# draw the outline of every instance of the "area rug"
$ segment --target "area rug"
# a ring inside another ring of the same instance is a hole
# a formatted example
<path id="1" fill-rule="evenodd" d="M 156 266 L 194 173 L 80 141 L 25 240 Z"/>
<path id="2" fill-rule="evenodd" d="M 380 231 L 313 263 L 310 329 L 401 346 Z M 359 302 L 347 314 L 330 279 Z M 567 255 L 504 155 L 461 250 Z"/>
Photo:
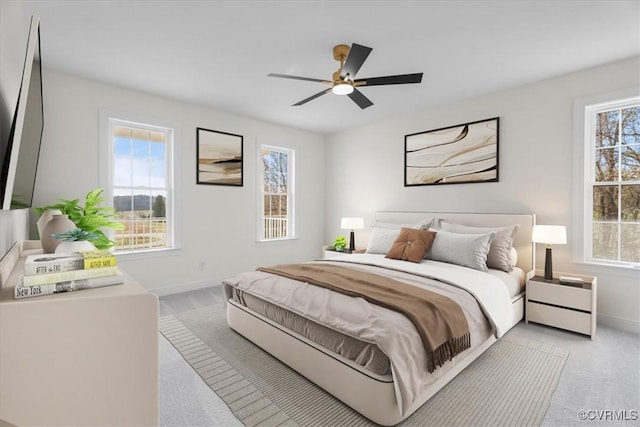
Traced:
<path id="1" fill-rule="evenodd" d="M 225 310 L 221 304 L 174 315 L 160 317 L 160 331 L 210 387 L 228 406 L 238 419 L 248 426 L 258 425 L 271 426 L 370 426 L 374 424 L 228 327 Z M 410 417 L 400 425 L 407 426 L 537 426 L 541 424 L 569 353 L 567 350 L 529 340 L 512 330 L 496 343 Z"/>

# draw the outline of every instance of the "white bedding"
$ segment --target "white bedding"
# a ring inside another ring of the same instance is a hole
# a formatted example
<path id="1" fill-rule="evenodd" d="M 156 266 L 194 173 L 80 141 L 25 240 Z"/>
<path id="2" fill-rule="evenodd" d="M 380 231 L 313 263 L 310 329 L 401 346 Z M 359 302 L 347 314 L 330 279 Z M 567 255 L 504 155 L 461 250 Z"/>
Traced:
<path id="1" fill-rule="evenodd" d="M 351 254 L 345 257 L 333 258 L 332 261 L 354 264 L 373 265 L 395 270 L 407 272 L 421 276 L 431 278 L 463 288 L 476 297 L 495 330 L 496 338 L 500 337 L 510 329 L 512 320 L 511 303 L 511 296 L 507 287 L 498 275 L 490 274 L 473 269 L 452 264 L 430 260 L 424 260 L 420 263 L 415 263 L 385 258 L 384 255 L 370 254 Z"/>
<path id="2" fill-rule="evenodd" d="M 445 373 L 447 364 L 455 364 L 457 358 L 430 374 L 426 370 L 426 354 L 419 335 L 412 322 L 400 313 L 369 303 L 361 298 L 355 298 L 286 278 L 258 271 L 253 271 L 240 274 L 233 279 L 225 280 L 225 284 L 236 287 L 248 293 L 299 314 L 335 330 L 367 342 L 375 343 L 390 359 L 397 401 L 401 414 L 405 413 L 420 393 Z M 416 286 L 438 288 L 440 292 L 455 299 L 463 309 L 468 320 L 473 346 L 477 346 L 484 342 L 492 333 L 499 337 L 509 329 L 512 317 L 511 298 L 505 285 L 500 279 L 489 274 L 458 266 L 426 260 L 419 264 L 402 261 L 387 259 L 382 255 L 362 254 L 353 254 L 346 257 L 322 262 L 343 264 L 347 263 L 350 267 L 385 275 Z M 423 278 L 432 278 L 439 281 L 427 280 Z"/>

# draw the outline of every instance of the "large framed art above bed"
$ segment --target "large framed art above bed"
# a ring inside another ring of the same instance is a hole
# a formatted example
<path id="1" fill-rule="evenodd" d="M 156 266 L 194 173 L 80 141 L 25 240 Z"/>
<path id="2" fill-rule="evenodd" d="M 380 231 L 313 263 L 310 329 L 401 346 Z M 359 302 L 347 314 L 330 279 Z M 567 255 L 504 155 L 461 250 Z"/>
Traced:
<path id="1" fill-rule="evenodd" d="M 228 323 L 230 327 L 374 422 L 384 425 L 393 425 L 403 421 L 524 317 L 524 281 L 533 269 L 535 254 L 531 237 L 535 216 L 530 214 L 499 214 L 420 212 L 377 212 L 367 252 L 300 264 L 285 264 L 243 273 L 224 281 Z"/>

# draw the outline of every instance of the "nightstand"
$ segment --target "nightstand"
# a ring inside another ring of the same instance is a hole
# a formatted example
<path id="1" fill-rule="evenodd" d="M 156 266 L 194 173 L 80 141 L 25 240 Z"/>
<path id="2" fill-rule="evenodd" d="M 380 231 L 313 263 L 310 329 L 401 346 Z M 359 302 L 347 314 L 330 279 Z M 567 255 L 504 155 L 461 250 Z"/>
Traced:
<path id="1" fill-rule="evenodd" d="M 348 254 L 355 253 L 365 253 L 367 249 L 356 249 L 352 252 L 347 249 L 343 251 L 336 251 L 334 247 L 332 246 L 323 246 L 323 259 L 328 259 L 337 257 Z"/>
<path id="2" fill-rule="evenodd" d="M 533 322 L 584 334 L 594 338 L 596 329 L 596 313 L 597 281 L 596 277 L 559 273 L 559 276 L 580 277 L 583 281 L 582 285 L 576 286 L 561 284 L 557 276 L 552 280 L 545 280 L 542 275 L 537 275 L 527 280 L 526 299 L 526 323 Z M 535 274 L 541 274 L 538 270 Z"/>

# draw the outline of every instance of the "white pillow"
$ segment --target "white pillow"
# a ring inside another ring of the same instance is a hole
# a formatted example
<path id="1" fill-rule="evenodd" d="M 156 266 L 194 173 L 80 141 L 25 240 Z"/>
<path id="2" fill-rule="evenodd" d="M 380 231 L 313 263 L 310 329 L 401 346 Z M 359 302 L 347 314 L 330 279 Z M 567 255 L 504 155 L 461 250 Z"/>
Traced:
<path id="1" fill-rule="evenodd" d="M 443 230 L 463 234 L 481 234 L 491 232 L 495 233 L 487 258 L 487 267 L 508 272 L 512 271 L 510 252 L 513 245 L 513 239 L 518 229 L 519 225 L 514 225 L 502 227 L 473 227 L 460 224 L 451 223 L 441 219 L 440 225 Z"/>
<path id="2" fill-rule="evenodd" d="M 386 255 L 395 241 L 398 237 L 400 233 L 400 228 L 384 228 L 376 226 L 373 226 L 366 251 L 366 253 L 375 254 L 381 254 Z"/>
<path id="3" fill-rule="evenodd" d="M 436 236 L 430 249 L 426 254 L 425 258 L 437 261 L 445 262 L 463 266 L 486 272 L 488 269 L 486 263 L 491 241 L 494 235 L 493 232 L 482 234 L 462 234 L 449 232 L 436 228 L 430 227 L 430 230 L 437 232 Z"/>
<path id="4" fill-rule="evenodd" d="M 410 224 L 396 223 L 378 222 L 374 225 L 375 227 L 391 229 L 412 228 L 416 229 L 427 230 L 433 223 L 433 219 L 427 219 L 416 223 Z"/>
<path id="5" fill-rule="evenodd" d="M 518 255 L 517 250 L 513 247 L 511 247 L 510 252 L 510 264 L 512 268 L 513 269 L 517 264 L 518 259 Z"/>

